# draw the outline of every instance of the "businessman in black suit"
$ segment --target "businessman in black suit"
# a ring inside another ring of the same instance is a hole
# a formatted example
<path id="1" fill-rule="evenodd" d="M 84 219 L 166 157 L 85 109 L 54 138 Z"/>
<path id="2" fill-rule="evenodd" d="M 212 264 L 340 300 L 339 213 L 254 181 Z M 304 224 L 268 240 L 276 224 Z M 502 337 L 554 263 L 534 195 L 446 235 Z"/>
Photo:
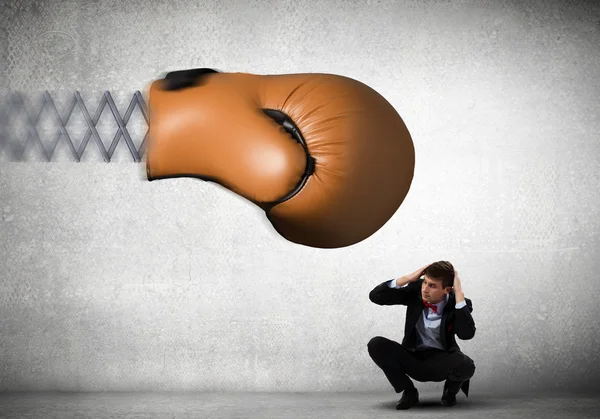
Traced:
<path id="1" fill-rule="evenodd" d="M 401 344 L 381 336 L 373 337 L 368 344 L 368 352 L 377 366 L 381 368 L 396 392 L 403 394 L 396 406 L 397 409 L 407 409 L 419 403 L 418 392 L 410 378 L 422 382 L 445 382 L 441 403 L 446 406 L 456 405 L 456 396 L 461 388 L 467 398 L 470 379 L 474 374 L 475 368 L 473 360 L 462 352 L 456 342 L 455 336 L 463 340 L 473 339 L 476 329 L 472 314 L 472 301 L 464 296 L 460 280 L 451 262 L 439 261 L 423 267 L 408 275 L 381 283 L 370 292 L 369 297 L 372 302 L 379 305 L 403 305 L 407 307 L 403 340 Z"/>

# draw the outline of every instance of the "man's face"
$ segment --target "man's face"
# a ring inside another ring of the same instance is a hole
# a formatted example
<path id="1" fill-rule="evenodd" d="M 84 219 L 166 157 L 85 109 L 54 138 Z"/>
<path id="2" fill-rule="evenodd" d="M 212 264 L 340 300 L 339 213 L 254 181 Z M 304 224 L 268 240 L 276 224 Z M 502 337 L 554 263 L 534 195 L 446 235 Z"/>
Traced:
<path id="1" fill-rule="evenodd" d="M 422 295 L 422 299 L 430 303 L 434 304 L 438 303 L 444 299 L 446 294 L 447 294 L 451 291 L 451 287 L 446 287 L 445 290 L 442 286 L 442 280 L 440 279 L 431 278 L 426 275 L 425 274 L 421 290 Z"/>

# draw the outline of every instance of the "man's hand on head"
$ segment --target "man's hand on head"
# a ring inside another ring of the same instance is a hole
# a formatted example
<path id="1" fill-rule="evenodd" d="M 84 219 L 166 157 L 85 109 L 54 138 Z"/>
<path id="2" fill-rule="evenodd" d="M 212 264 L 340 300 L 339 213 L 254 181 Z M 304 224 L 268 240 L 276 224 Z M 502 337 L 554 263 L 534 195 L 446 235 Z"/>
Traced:
<path id="1" fill-rule="evenodd" d="M 425 265 L 417 270 L 410 275 L 411 281 L 412 282 L 414 282 L 421 278 L 424 274 L 426 269 L 431 265 L 431 263 L 426 265 Z"/>
<path id="2" fill-rule="evenodd" d="M 462 285 L 457 271 L 455 269 L 454 274 L 454 280 L 453 289 L 455 292 L 462 292 Z"/>
<path id="3" fill-rule="evenodd" d="M 432 264 L 430 263 L 407 275 L 404 275 L 396 279 L 396 284 L 401 287 L 409 283 L 414 282 L 415 282 L 420 279 L 423 275 L 426 268 L 430 266 Z"/>
<path id="4" fill-rule="evenodd" d="M 456 297 L 456 302 L 458 303 L 464 300 L 464 295 L 460 278 L 457 271 L 455 269 L 454 274 L 454 279 L 453 290 Z"/>

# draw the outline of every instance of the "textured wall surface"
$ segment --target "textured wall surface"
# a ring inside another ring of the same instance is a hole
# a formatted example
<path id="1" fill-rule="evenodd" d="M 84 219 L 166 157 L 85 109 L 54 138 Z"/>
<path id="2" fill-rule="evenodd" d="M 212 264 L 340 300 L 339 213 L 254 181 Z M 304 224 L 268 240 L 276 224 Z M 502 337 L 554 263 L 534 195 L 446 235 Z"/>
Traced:
<path id="1" fill-rule="evenodd" d="M 478 331 L 474 340 L 459 343 L 478 365 L 471 389 L 515 392 L 548 388 L 600 389 L 599 335 L 600 205 L 597 189 L 600 177 L 600 7 L 598 2 L 550 1 L 229 1 L 38 1 L 4 0 L 0 9 L 0 88 L 32 95 L 47 89 L 59 98 L 78 90 L 91 103 L 97 103 L 103 90 L 113 91 L 121 110 L 129 97 L 166 71 L 197 66 L 254 73 L 329 72 L 355 77 L 381 92 L 403 117 L 415 141 L 417 161 L 414 183 L 402 208 L 378 233 L 353 247 L 325 251 L 294 245 L 278 236 L 258 208 L 214 184 L 185 179 L 147 183 L 142 166 L 124 157 L 105 164 L 92 148 L 80 164 L 60 159 L 53 163 L 1 161 L 0 173 L 0 388 L 12 390 L 187 390 L 328 391 L 392 389 L 368 356 L 365 344 L 374 335 L 401 340 L 405 310 L 370 304 L 367 293 L 377 284 L 440 258 L 452 261 L 461 274 L 466 295 L 473 300 Z M 115 131 L 106 121 L 101 129 L 112 137 Z"/>

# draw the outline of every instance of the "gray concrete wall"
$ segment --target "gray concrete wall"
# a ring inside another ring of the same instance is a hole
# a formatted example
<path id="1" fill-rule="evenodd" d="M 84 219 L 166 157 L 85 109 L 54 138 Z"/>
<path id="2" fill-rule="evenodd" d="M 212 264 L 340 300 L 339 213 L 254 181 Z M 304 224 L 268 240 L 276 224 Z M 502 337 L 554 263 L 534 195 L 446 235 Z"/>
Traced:
<path id="1" fill-rule="evenodd" d="M 122 102 L 165 71 L 198 66 L 254 73 L 329 72 L 355 77 L 381 92 L 398 110 L 412 133 L 418 155 L 414 182 L 405 203 L 385 227 L 365 241 L 345 249 L 322 250 L 293 245 L 277 235 L 258 208 L 216 185 L 184 178 L 150 183 L 144 181 L 143 166 L 121 158 L 107 164 L 91 149 L 80 165 L 61 158 L 53 163 L 2 161 L 0 168 L 0 386 L 4 390 L 187 390 L 330 391 L 391 389 L 380 370 L 369 360 L 365 345 L 375 334 L 401 340 L 404 310 L 370 304 L 367 294 L 376 284 L 438 259 L 452 260 L 461 274 L 466 295 L 473 300 L 477 337 L 460 345 L 477 363 L 472 391 L 494 390 L 512 392 L 556 388 L 597 389 L 600 371 L 599 274 L 600 214 L 597 190 L 600 177 L 600 9 L 597 2 L 542 1 L 532 2 L 486 1 L 366 2 L 334 1 L 34 1 L 4 0 L 0 15 L 0 88 L 33 94 L 48 89 L 58 97 L 78 89 L 90 103 L 98 103 L 102 90 L 109 89 Z"/>

